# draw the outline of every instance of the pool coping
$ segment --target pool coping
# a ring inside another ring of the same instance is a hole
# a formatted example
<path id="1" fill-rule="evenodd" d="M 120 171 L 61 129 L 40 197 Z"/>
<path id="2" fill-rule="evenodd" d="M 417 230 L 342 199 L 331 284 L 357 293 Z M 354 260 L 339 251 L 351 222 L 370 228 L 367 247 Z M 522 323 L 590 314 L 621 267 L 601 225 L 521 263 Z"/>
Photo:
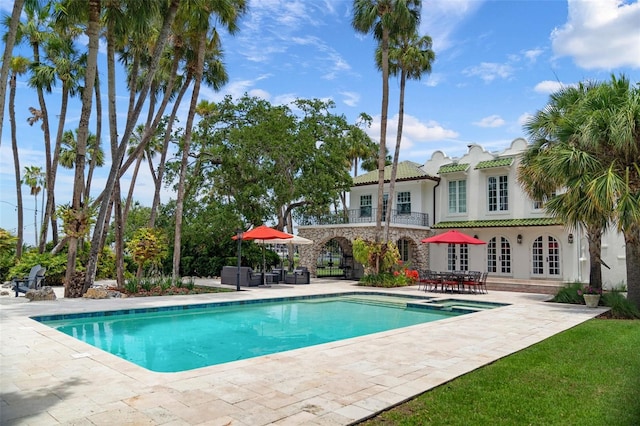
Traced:
<path id="1" fill-rule="evenodd" d="M 157 308 L 178 303 L 190 305 L 224 301 L 249 301 L 264 298 L 351 292 L 372 292 L 371 288 L 358 287 L 347 281 L 331 281 L 323 279 L 306 286 L 284 286 L 229 293 L 211 293 L 204 295 L 99 300 L 61 299 L 54 302 L 0 303 L 1 424 L 57 424 L 72 423 L 111 424 L 119 423 L 183 425 L 194 424 L 275 425 L 307 424 L 312 425 L 345 425 L 364 419 L 468 372 L 529 346 L 596 316 L 606 309 L 547 303 L 548 295 L 500 292 L 463 297 L 479 301 L 505 303 L 509 306 L 315 346 L 176 373 L 155 373 L 135 365 L 32 320 L 29 316 L 125 308 Z M 379 290 L 410 297 L 426 294 L 415 287 Z M 450 295 L 426 293 L 433 298 L 450 299 Z"/>

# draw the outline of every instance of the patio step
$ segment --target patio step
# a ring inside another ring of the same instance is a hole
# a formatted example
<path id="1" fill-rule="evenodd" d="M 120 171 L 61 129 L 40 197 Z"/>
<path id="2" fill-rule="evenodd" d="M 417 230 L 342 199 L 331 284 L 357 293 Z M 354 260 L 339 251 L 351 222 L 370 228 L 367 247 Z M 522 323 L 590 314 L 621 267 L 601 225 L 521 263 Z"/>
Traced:
<path id="1" fill-rule="evenodd" d="M 513 279 L 498 277 L 492 277 L 489 275 L 487 282 L 487 290 L 521 292 L 528 293 L 551 294 L 555 294 L 562 288 L 566 286 L 562 281 L 545 280 L 531 280 Z"/>

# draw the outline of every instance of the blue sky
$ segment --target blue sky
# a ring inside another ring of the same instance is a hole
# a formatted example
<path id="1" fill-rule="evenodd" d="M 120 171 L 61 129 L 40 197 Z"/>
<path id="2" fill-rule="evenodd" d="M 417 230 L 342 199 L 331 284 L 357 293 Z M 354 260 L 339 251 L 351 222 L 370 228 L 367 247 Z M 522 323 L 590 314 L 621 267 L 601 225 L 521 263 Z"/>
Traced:
<path id="1" fill-rule="evenodd" d="M 465 154 L 469 143 L 481 144 L 489 151 L 506 149 L 513 139 L 524 136 L 521 123 L 546 104 L 549 94 L 561 87 L 586 80 L 607 80 L 611 74 L 625 73 L 634 83 L 640 81 L 640 5 L 639 1 L 595 0 L 548 0 L 528 1 L 434 0 L 423 2 L 420 33 L 432 36 L 436 57 L 432 74 L 407 83 L 404 132 L 400 159 L 424 163 L 438 149 L 453 157 Z M 371 35 L 357 34 L 351 27 L 351 0 L 249 0 L 250 10 L 240 24 L 240 32 L 233 38 L 225 37 L 223 45 L 230 81 L 219 93 L 204 88 L 200 98 L 216 101 L 228 94 L 238 97 L 245 93 L 264 98 L 275 104 L 285 104 L 297 98 L 332 99 L 336 104 L 335 113 L 344 114 L 352 123 L 362 111 L 375 118 L 370 133 L 375 140 L 379 138 L 381 78 L 373 60 L 375 46 Z M 19 82 L 16 108 L 21 166 L 44 165 L 42 134 L 38 125 L 31 127 L 26 123 L 29 106 L 37 106 L 36 93 L 26 86 L 25 77 Z M 15 194 L 8 115 L 6 108 L 0 151 L 0 227 L 15 231 Z M 388 141 L 395 141 L 399 81 L 391 78 Z M 73 173 L 61 169 L 56 194 L 58 203 L 69 202 Z M 134 197 L 144 204 L 150 204 L 152 194 L 149 173 L 143 172 Z M 75 99 L 69 109 L 66 129 L 76 129 L 80 114 L 80 101 Z M 46 98 L 54 132 L 60 92 L 59 88 Z M 126 93 L 122 81 L 117 88 L 123 104 L 119 105 L 120 125 L 124 123 Z M 107 165 L 96 175 L 95 188 L 100 188 L 109 171 Z M 0 0 L 0 14 L 10 13 L 13 0 Z M 25 186 L 23 193 L 26 204 L 32 201 Z M 28 50 L 21 48 L 15 52 L 28 56 Z M 24 211 L 27 224 L 33 211 Z M 122 188 L 127 188 L 128 182 L 125 176 Z M 106 77 L 106 67 L 102 67 L 101 74 Z M 181 115 L 186 116 L 186 101 Z M 171 194 L 165 193 L 164 203 Z"/>

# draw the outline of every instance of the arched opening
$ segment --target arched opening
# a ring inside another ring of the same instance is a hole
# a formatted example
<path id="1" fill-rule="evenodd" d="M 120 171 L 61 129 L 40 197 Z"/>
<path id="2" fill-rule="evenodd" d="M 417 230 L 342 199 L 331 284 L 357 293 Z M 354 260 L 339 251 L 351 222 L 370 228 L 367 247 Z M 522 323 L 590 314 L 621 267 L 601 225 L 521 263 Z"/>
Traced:
<path id="1" fill-rule="evenodd" d="M 316 276 L 319 278 L 351 278 L 354 266 L 351 243 L 346 238 L 332 238 L 325 243 L 320 250 L 317 256 L 316 263 Z"/>

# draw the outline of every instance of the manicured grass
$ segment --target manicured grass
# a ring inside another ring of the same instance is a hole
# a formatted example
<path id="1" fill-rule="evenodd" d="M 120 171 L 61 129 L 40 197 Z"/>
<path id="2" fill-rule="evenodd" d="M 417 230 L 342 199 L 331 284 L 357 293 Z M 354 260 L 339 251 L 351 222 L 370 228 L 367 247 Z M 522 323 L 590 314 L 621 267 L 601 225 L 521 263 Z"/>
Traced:
<path id="1" fill-rule="evenodd" d="M 364 423 L 366 425 L 598 425 L 640 425 L 640 321 L 594 319 L 443 385 Z"/>

